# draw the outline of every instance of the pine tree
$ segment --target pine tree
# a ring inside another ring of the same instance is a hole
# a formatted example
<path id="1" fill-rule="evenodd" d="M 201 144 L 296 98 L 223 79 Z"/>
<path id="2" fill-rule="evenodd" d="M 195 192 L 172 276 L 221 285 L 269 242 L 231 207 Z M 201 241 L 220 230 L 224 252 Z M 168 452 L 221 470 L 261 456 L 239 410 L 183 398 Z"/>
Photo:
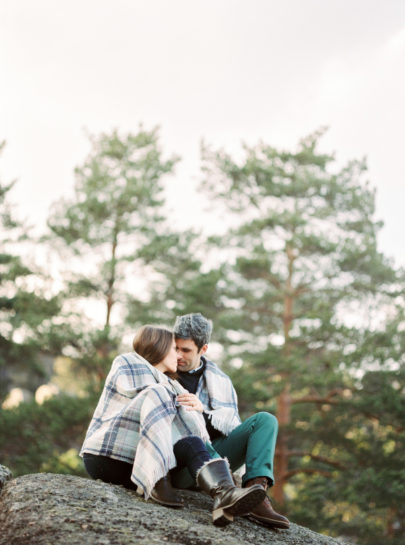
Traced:
<path id="1" fill-rule="evenodd" d="M 92 148 L 84 163 L 75 170 L 76 179 L 74 199 L 69 200 L 63 199 L 54 205 L 48 223 L 53 233 L 74 256 L 69 265 L 68 297 L 103 302 L 104 324 L 100 331 L 92 337 L 101 358 L 105 358 L 114 345 L 111 332 L 111 321 L 113 309 L 121 302 L 125 305 L 129 292 L 144 293 L 153 270 L 147 268 L 142 254 L 147 252 L 152 242 L 164 228 L 165 223 L 162 208 L 164 203 L 162 179 L 164 175 L 172 173 L 178 158 L 174 156 L 164 160 L 159 146 L 158 129 L 147 131 L 140 127 L 138 133 L 120 136 L 117 131 L 91 138 Z M 165 256 L 155 255 L 153 259 L 161 259 Z"/>
<path id="2" fill-rule="evenodd" d="M 375 351 L 362 340 L 371 332 L 385 330 L 386 316 L 403 287 L 402 279 L 377 248 L 377 235 L 382 223 L 375 220 L 375 193 L 366 179 L 366 161 L 353 160 L 339 170 L 334 164 L 334 156 L 317 151 L 322 130 L 302 140 L 296 152 L 281 151 L 263 143 L 253 147 L 244 146 L 244 158 L 237 161 L 225 152 L 203 148 L 204 180 L 201 188 L 221 203 L 223 215 L 234 215 L 238 224 L 225 236 L 213 241 L 225 250 L 228 267 L 226 295 L 229 301 L 228 312 L 214 323 L 221 328 L 223 341 L 229 345 L 228 362 L 240 396 L 242 411 L 268 410 L 277 414 L 280 428 L 276 458 L 276 485 L 272 496 L 283 505 L 288 484 L 298 490 L 303 480 L 322 479 L 321 495 L 326 493 L 325 482 L 341 474 L 352 459 L 344 449 L 349 444 L 342 418 L 357 389 L 356 381 L 369 364 L 379 366 Z"/>
<path id="3" fill-rule="evenodd" d="M 148 297 L 141 301 L 137 298 L 130 298 L 127 308 L 127 321 L 133 328 L 147 322 L 165 324 L 172 327 L 176 316 L 193 312 L 200 312 L 207 317 L 216 316 L 225 310 L 221 284 L 222 274 L 222 267 L 207 267 L 204 261 L 207 250 L 207 240 L 203 234 L 190 230 L 182 232 L 171 232 L 156 238 L 143 254 L 147 263 L 153 263 L 154 275 L 149 287 Z M 154 255 L 165 255 L 164 259 L 158 261 L 154 260 Z"/>

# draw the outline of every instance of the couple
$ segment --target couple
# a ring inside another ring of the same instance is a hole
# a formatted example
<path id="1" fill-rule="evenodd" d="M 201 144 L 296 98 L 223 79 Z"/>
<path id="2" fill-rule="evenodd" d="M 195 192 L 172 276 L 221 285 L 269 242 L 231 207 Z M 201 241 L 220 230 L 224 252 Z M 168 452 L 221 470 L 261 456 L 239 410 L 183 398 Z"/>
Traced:
<path id="1" fill-rule="evenodd" d="M 87 472 L 92 478 L 134 489 L 161 504 L 173 507 L 183 507 L 183 501 L 175 489 L 198 487 L 213 497 L 213 523 L 218 526 L 226 526 L 237 516 L 244 515 L 270 528 L 289 528 L 289 519 L 275 512 L 266 494 L 266 489 L 274 484 L 273 463 L 278 426 L 276 418 L 265 412 L 255 414 L 242 423 L 238 413 L 236 393 L 229 377 L 205 357 L 213 324 L 199 313 L 177 317 L 173 332 L 164 327 L 145 325 L 136 333 L 133 343 L 134 352 L 118 356 L 113 363 L 87 433 L 81 452 Z M 245 464 L 246 470 L 242 478 L 242 488 L 236 487 L 231 473 Z"/>

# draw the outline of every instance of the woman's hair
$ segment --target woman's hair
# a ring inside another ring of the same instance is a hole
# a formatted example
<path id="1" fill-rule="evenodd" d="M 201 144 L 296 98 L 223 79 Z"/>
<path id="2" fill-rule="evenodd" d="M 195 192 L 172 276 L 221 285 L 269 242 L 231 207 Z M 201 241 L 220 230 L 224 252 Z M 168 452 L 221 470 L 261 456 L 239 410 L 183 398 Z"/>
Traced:
<path id="1" fill-rule="evenodd" d="M 133 346 L 134 350 L 152 365 L 155 365 L 162 361 L 168 353 L 172 345 L 174 337 L 172 331 L 163 326 L 144 325 L 137 331 L 133 340 Z"/>

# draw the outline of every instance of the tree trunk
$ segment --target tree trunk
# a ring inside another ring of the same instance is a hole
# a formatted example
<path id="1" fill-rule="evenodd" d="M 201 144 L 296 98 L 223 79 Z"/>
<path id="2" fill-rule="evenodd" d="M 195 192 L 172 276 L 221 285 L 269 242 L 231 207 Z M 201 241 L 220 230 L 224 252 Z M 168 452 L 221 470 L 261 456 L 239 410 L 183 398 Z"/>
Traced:
<path id="1" fill-rule="evenodd" d="M 286 476 L 288 472 L 288 442 L 284 427 L 289 424 L 290 420 L 291 401 L 289 384 L 287 384 L 277 400 L 277 416 L 280 428 L 277 444 L 275 458 L 275 479 L 276 481 L 272 491 L 272 496 L 279 505 L 283 505 L 285 501 L 284 491 L 284 487 L 286 483 Z"/>
<path id="2" fill-rule="evenodd" d="M 113 237 L 111 249 L 111 266 L 110 275 L 108 281 L 106 296 L 106 300 L 107 308 L 105 324 L 104 328 L 106 332 L 109 332 L 110 326 L 112 308 L 115 302 L 114 297 L 114 293 L 116 274 L 116 255 L 118 243 L 118 227 L 116 221 L 116 226 Z M 107 338 L 102 344 L 99 351 L 102 357 L 107 357 L 110 351 L 109 341 Z"/>
<path id="3" fill-rule="evenodd" d="M 285 501 L 284 488 L 288 471 L 288 440 L 285 429 L 290 423 L 291 419 L 291 406 L 290 385 L 288 381 L 289 374 L 285 373 L 283 377 L 285 384 L 284 388 L 277 400 L 277 416 L 280 429 L 277 444 L 275 459 L 276 482 L 273 491 L 273 497 L 278 504 L 283 505 Z M 284 299 L 283 324 L 284 340 L 283 354 L 287 362 L 290 355 L 289 335 L 293 320 L 293 306 L 294 302 L 292 278 L 293 276 L 293 264 L 296 258 L 293 248 L 287 243 L 286 248 L 286 252 L 288 263 L 288 273 L 285 286 Z"/>
<path id="4" fill-rule="evenodd" d="M 118 228 L 116 224 L 113 238 L 111 250 L 111 269 L 110 276 L 108 280 L 108 285 L 106 297 L 107 307 L 107 312 L 106 317 L 105 328 L 109 328 L 110 326 L 111 313 L 114 302 L 114 288 L 116 273 L 116 254 L 118 243 Z"/>
<path id="5" fill-rule="evenodd" d="M 401 526 L 400 517 L 398 514 L 398 510 L 392 507 L 387 510 L 387 519 L 386 524 L 385 535 L 392 539 L 395 535 L 397 531 Z"/>

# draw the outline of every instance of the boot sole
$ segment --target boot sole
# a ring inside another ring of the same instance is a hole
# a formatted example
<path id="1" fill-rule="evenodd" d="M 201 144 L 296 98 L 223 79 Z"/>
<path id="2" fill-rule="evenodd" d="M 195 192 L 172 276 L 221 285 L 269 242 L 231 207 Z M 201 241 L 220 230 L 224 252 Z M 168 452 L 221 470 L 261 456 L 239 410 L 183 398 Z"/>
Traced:
<path id="1" fill-rule="evenodd" d="M 222 527 L 226 526 L 232 522 L 233 520 L 233 516 L 225 511 L 223 508 L 215 509 L 212 513 L 213 523 L 215 526 Z"/>
<path id="2" fill-rule="evenodd" d="M 155 497 L 151 494 L 150 497 L 153 501 L 161 505 L 163 505 L 167 507 L 175 508 L 179 509 L 184 507 L 184 503 L 172 503 L 163 501 Z"/>
<path id="3" fill-rule="evenodd" d="M 212 511 L 213 523 L 216 526 L 222 527 L 226 526 L 232 522 L 235 516 L 247 515 L 252 509 L 262 502 L 266 494 L 263 488 L 259 484 L 257 488 L 252 490 L 253 487 L 250 488 L 249 493 L 235 501 L 231 506 L 224 508 L 222 507 Z"/>
<path id="4" fill-rule="evenodd" d="M 264 526 L 271 528 L 282 529 L 288 529 L 291 527 L 290 526 L 289 522 L 283 523 L 284 522 L 278 520 L 268 519 L 262 518 L 251 514 L 251 513 L 246 515 L 247 516 L 245 517 L 254 522 L 258 522 Z"/>
<path id="5" fill-rule="evenodd" d="M 257 485 L 257 489 L 253 486 L 245 490 L 250 490 L 247 494 L 235 501 L 232 505 L 225 508 L 225 512 L 233 516 L 241 516 L 247 514 L 265 499 L 266 493 L 264 489 L 259 485 Z"/>

